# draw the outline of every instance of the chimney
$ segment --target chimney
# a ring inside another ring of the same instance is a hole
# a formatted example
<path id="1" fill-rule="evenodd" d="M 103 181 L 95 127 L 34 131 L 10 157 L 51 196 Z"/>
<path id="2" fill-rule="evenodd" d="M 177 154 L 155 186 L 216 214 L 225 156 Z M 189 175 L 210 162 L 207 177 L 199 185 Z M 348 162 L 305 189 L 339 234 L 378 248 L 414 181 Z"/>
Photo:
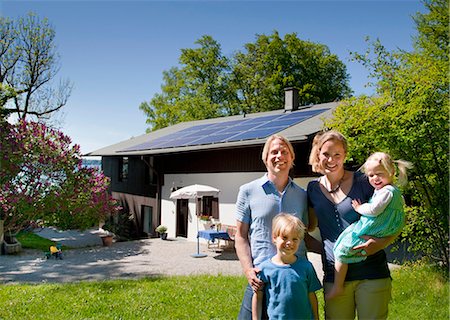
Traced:
<path id="1" fill-rule="evenodd" d="M 283 89 L 285 90 L 285 108 L 284 106 L 285 111 L 294 111 L 298 109 L 298 89 L 293 87 Z"/>

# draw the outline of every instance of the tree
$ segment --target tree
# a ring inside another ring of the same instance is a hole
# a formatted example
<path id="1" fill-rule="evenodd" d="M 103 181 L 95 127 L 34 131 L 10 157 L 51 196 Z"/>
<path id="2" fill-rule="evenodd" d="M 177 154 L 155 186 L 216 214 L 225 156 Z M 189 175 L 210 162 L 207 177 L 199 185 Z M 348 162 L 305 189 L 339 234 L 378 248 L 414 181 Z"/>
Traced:
<path id="1" fill-rule="evenodd" d="M 249 113 L 279 109 L 283 106 L 283 89 L 289 87 L 296 87 L 299 91 L 299 101 L 300 105 L 314 104 L 338 100 L 350 96 L 350 90 L 348 86 L 348 77 L 345 66 L 336 55 L 331 54 L 328 48 L 324 45 L 300 40 L 295 33 L 285 35 L 284 39 L 280 39 L 279 33 L 275 31 L 271 36 L 258 35 L 255 43 L 246 43 L 244 52 L 237 52 L 234 57 L 235 61 L 233 68 L 233 82 L 240 98 L 241 106 L 241 112 Z"/>
<path id="2" fill-rule="evenodd" d="M 220 45 L 211 36 L 204 36 L 195 43 L 201 46 L 196 49 L 183 49 L 180 58 L 180 68 L 174 67 L 163 73 L 164 81 L 162 92 L 155 95 L 150 102 L 143 102 L 139 108 L 145 113 L 151 130 L 162 128 L 179 122 L 193 120 L 279 109 L 283 107 L 284 88 L 289 87 L 298 87 L 301 104 L 328 102 L 341 99 L 350 95 L 345 65 L 336 56 L 331 54 L 326 46 L 303 41 L 297 38 L 296 34 L 287 34 L 283 40 L 275 31 L 272 36 L 259 35 L 255 43 L 245 44 L 245 52 L 238 52 L 229 58 L 222 55 Z"/>
<path id="3" fill-rule="evenodd" d="M 348 100 L 337 108 L 333 119 L 325 124 L 340 131 L 347 136 L 350 146 L 349 156 L 358 163 L 362 163 L 369 153 L 376 151 L 386 151 L 397 159 L 403 159 L 413 162 L 414 168 L 410 176 L 410 186 L 404 191 L 407 202 L 407 225 L 403 233 L 403 240 L 409 240 L 412 251 L 419 251 L 440 262 L 448 269 L 449 263 L 449 215 L 449 160 L 448 156 L 449 110 L 449 75 L 448 0 L 424 1 L 429 13 L 425 14 L 417 14 L 415 19 L 419 36 L 414 41 L 414 52 L 395 51 L 390 53 L 376 40 L 364 55 L 355 53 L 354 57 L 370 69 L 371 75 L 377 79 L 376 87 L 377 95 L 373 97 L 362 96 Z"/>
<path id="4" fill-rule="evenodd" d="M 204 36 L 194 43 L 201 45 L 199 49 L 183 49 L 180 58 L 181 68 L 174 67 L 163 73 L 165 83 L 162 87 L 162 93 L 154 96 L 149 103 L 145 102 L 140 105 L 140 109 L 147 115 L 147 122 L 153 130 L 165 127 L 179 122 L 217 117 L 226 115 L 229 108 L 229 97 L 227 93 L 228 81 L 227 72 L 229 68 L 229 62 L 221 53 L 220 45 L 209 36 Z"/>
<path id="5" fill-rule="evenodd" d="M 47 119 L 65 105 L 71 93 L 72 85 L 68 80 L 61 80 L 57 85 L 54 78 L 59 70 L 59 58 L 56 52 L 55 32 L 46 19 L 41 19 L 32 12 L 25 17 L 14 20 L 0 16 L 0 106 L 4 115 L 15 114 L 18 119 L 26 119 L 29 115 L 39 119 Z"/>
<path id="6" fill-rule="evenodd" d="M 5 230 L 17 231 L 31 221 L 40 219 L 51 225 L 62 228 L 77 228 L 84 229 L 92 226 L 111 214 L 115 214 L 120 208 L 115 200 L 110 197 L 107 192 L 109 181 L 101 172 L 81 166 L 81 154 L 78 145 L 70 147 L 71 141 L 69 137 L 56 130 L 50 128 L 41 123 L 28 122 L 21 119 L 17 124 L 4 124 L 0 133 L 0 219 L 4 220 Z"/>

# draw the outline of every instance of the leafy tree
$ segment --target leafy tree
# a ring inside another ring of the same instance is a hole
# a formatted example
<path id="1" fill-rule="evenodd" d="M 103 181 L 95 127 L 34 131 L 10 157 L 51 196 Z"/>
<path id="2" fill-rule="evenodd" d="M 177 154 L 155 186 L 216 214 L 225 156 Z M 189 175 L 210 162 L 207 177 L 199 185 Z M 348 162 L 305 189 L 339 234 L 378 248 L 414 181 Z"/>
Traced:
<path id="1" fill-rule="evenodd" d="M 340 61 L 336 55 L 331 54 L 328 48 L 324 45 L 300 40 L 295 33 L 285 35 L 283 40 L 276 30 L 271 36 L 258 35 L 255 43 L 246 43 L 244 52 L 237 52 L 234 57 L 235 61 L 233 68 L 233 82 L 241 100 L 242 112 L 254 112 L 267 111 L 281 108 L 284 102 L 283 89 L 289 87 L 296 87 L 299 91 L 299 104 L 304 105 L 334 101 L 350 96 L 350 90 L 348 86 L 348 76 L 345 65 Z"/>
<path id="2" fill-rule="evenodd" d="M 347 136 L 351 147 L 349 155 L 358 163 L 362 163 L 369 154 L 375 151 L 386 151 L 394 157 L 413 162 L 415 168 L 411 171 L 409 188 L 405 192 L 408 222 L 403 234 L 403 240 L 409 240 L 412 251 L 419 251 L 449 267 L 449 215 L 449 160 L 448 155 L 449 111 L 449 71 L 448 50 L 449 46 L 448 29 L 449 24 L 448 9 L 448 0 L 424 1 L 429 13 L 425 14 L 417 14 L 415 19 L 419 36 L 414 41 L 414 52 L 395 51 L 390 53 L 376 40 L 364 55 L 355 53 L 354 57 L 370 69 L 372 76 L 377 79 L 376 86 L 377 95 L 373 97 L 362 96 L 348 100 L 337 108 L 333 119 L 326 125 L 340 131 Z"/>
<path id="3" fill-rule="evenodd" d="M 94 225 L 110 214 L 114 214 L 120 209 L 114 199 L 110 198 L 107 192 L 109 181 L 101 172 L 81 166 L 81 154 L 78 145 L 70 147 L 71 139 L 58 131 L 47 127 L 41 123 L 28 122 L 21 120 L 15 125 L 6 123 L 0 132 L 0 219 L 4 220 L 6 230 L 12 230 L 16 231 L 31 221 L 40 219 L 49 224 L 65 229 L 70 227 L 83 229 Z"/>
<path id="4" fill-rule="evenodd" d="M 139 108 L 147 115 L 147 122 L 152 130 L 162 128 L 179 122 L 239 114 L 279 109 L 283 106 L 284 88 L 295 87 L 299 89 L 300 103 L 305 104 L 325 102 L 341 99 L 350 95 L 345 65 L 336 56 L 331 54 L 326 46 L 303 41 L 297 38 L 296 34 L 287 34 L 282 40 L 276 31 L 271 36 L 259 35 L 255 43 L 245 44 L 245 52 L 238 52 L 228 58 L 222 55 L 220 45 L 211 36 L 204 36 L 195 43 L 201 46 L 196 49 L 183 49 L 179 60 L 181 67 L 174 67 L 163 73 L 164 81 L 161 93 L 155 95 L 150 102 L 143 102 Z"/>
<path id="5" fill-rule="evenodd" d="M 183 49 L 180 58 L 181 68 L 174 67 L 163 73 L 165 83 L 162 87 L 162 93 L 155 95 L 149 103 L 145 102 L 140 105 L 140 109 L 147 115 L 147 122 L 154 130 L 168 126 L 179 122 L 218 117 L 226 114 L 230 104 L 227 94 L 228 79 L 227 72 L 229 68 L 228 59 L 222 56 L 220 45 L 209 36 L 205 36 L 195 42 L 202 47 L 195 49 Z"/>
<path id="6" fill-rule="evenodd" d="M 66 80 L 55 84 L 54 79 L 59 69 L 59 58 L 56 52 L 55 32 L 46 19 L 41 19 L 32 12 L 25 17 L 14 20 L 0 16 L 0 105 L 3 115 L 14 114 L 20 119 L 25 119 L 29 116 L 42 119 L 47 119 L 66 104 L 72 89 L 71 83 Z"/>

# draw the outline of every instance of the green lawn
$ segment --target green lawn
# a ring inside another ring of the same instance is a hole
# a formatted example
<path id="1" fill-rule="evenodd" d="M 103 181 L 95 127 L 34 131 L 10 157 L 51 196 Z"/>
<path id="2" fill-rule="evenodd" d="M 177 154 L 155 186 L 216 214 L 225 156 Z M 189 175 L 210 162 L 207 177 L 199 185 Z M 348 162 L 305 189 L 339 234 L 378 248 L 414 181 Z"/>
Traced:
<path id="1" fill-rule="evenodd" d="M 0 285 L 0 319 L 236 319 L 246 281 L 244 277 L 228 276 L 204 276 L 185 276 L 94 282 L 85 282 L 68 284 L 8 285 Z M 394 287 L 389 319 L 401 320 L 426 319 L 449 319 L 449 300 L 448 280 L 443 278 L 440 273 L 427 265 L 415 264 L 393 271 Z M 323 294 L 319 292 L 319 308 L 323 310 Z"/>
<path id="2" fill-rule="evenodd" d="M 31 232 L 28 232 L 22 231 L 17 234 L 17 239 L 21 244 L 23 248 L 27 248 L 39 250 L 44 251 L 48 251 L 50 246 L 56 245 L 56 243 L 55 242 L 48 239 L 43 238 Z M 62 249 L 65 250 L 70 249 L 67 247 L 62 245 Z"/>

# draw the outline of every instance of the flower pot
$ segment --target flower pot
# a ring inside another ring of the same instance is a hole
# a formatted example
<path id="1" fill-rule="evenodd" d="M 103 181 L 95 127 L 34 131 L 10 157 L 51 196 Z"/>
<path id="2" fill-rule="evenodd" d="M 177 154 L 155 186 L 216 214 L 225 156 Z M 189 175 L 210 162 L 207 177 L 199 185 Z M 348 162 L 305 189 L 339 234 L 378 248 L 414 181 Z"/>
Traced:
<path id="1" fill-rule="evenodd" d="M 3 249 L 5 254 L 12 254 L 19 253 L 22 249 L 21 243 L 14 237 L 7 241 L 3 241 Z"/>
<path id="2" fill-rule="evenodd" d="M 161 239 L 163 240 L 167 240 L 168 233 L 161 233 L 160 236 Z"/>
<path id="3" fill-rule="evenodd" d="M 101 236 L 102 242 L 104 247 L 105 246 L 111 246 L 113 242 L 113 236 L 111 235 L 104 235 L 106 236 Z"/>

